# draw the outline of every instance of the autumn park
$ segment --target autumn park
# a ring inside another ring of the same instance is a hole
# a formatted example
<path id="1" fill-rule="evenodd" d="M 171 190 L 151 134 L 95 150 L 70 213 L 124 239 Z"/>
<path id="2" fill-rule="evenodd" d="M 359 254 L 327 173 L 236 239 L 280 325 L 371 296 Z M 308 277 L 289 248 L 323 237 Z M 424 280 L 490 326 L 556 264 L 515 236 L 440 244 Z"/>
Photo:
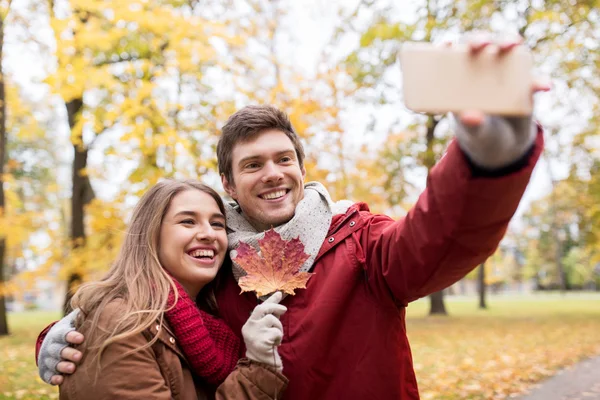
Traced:
<path id="1" fill-rule="evenodd" d="M 72 311 L 70 302 L 82 284 L 102 279 L 118 258 L 137 204 L 154 185 L 167 179 L 195 179 L 209 186 L 227 201 L 239 194 L 222 180 L 216 150 L 227 118 L 245 106 L 270 104 L 286 112 L 304 147 L 305 182 L 321 182 L 333 201 L 366 202 L 371 212 L 402 220 L 416 203 L 430 180 L 435 183 L 435 164 L 443 161 L 456 133 L 450 116 L 410 111 L 404 102 L 399 54 L 403 42 L 458 43 L 466 32 L 490 32 L 498 37 L 520 35 L 533 57 L 533 73 L 548 80 L 551 90 L 535 94 L 534 118 L 543 128 L 544 148 L 501 242 L 463 278 L 442 289 L 406 298 L 406 328 L 418 390 L 402 399 L 508 399 L 531 400 L 600 399 L 600 67 L 600 2 L 596 0 L 550 1 L 496 0 L 351 0 L 0 0 L 0 400 L 59 399 L 59 389 L 41 380 L 36 363 L 36 338 L 45 327 Z M 300 318 L 291 305 L 328 277 L 328 270 L 299 268 L 320 258 L 301 238 L 285 241 L 272 229 L 252 247 L 243 237 L 231 263 L 245 271 L 233 293 L 263 300 L 277 290 L 288 294 L 281 302 L 289 308 L 267 311 L 286 321 Z M 299 374 L 300 367 L 288 366 L 286 340 L 304 329 L 323 329 L 323 319 L 308 319 L 300 329 L 285 321 L 267 359 L 277 364 L 276 346 L 281 345 L 278 373 Z M 283 258 L 299 260 L 285 286 L 267 286 L 257 277 L 277 245 Z M 210 226 L 231 245 L 229 213 L 209 198 L 221 219 Z M 375 336 L 373 348 L 388 343 L 390 332 L 376 332 L 366 323 L 355 330 Z M 293 398 L 298 382 L 290 375 L 284 398 Z M 301 307 L 328 308 L 338 300 L 320 298 L 319 303 Z M 381 284 L 365 270 L 360 276 L 370 288 Z M 200 259 L 213 258 L 213 249 L 201 249 L 193 256 Z M 466 247 L 480 234 L 471 234 L 468 242 L 456 237 L 454 245 Z M 325 367 L 313 374 L 335 383 Z M 387 304 L 371 314 L 380 318 L 393 307 Z M 323 246 L 336 245 L 337 233 L 326 239 Z M 231 325 L 235 332 L 246 320 Z M 444 230 L 446 222 L 433 223 Z"/>

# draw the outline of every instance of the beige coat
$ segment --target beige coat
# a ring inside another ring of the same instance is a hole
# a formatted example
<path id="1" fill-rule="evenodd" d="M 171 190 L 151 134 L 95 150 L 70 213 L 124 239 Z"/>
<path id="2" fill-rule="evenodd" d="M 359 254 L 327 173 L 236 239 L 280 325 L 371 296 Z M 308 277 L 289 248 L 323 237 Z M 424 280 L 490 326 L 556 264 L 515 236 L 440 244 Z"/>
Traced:
<path id="1" fill-rule="evenodd" d="M 190 368 L 169 327 L 163 324 L 162 328 L 157 324 L 150 329 L 126 340 L 109 345 L 102 355 L 102 370 L 98 373 L 98 362 L 85 348 L 85 341 L 82 347 L 84 358 L 74 374 L 66 377 L 60 388 L 60 400 L 100 400 L 119 399 L 194 400 L 198 399 L 239 400 L 268 400 L 281 398 L 282 393 L 287 385 L 287 380 L 284 376 L 265 366 L 243 359 L 222 385 L 215 390 L 199 379 L 194 379 Z M 114 329 L 114 316 L 119 314 L 121 307 L 117 301 L 107 306 L 100 317 L 99 329 Z M 159 333 L 158 340 L 151 346 L 122 358 L 122 355 L 131 350 L 140 348 L 151 340 L 157 329 Z M 80 331 L 86 336 L 86 328 L 85 323 Z"/>

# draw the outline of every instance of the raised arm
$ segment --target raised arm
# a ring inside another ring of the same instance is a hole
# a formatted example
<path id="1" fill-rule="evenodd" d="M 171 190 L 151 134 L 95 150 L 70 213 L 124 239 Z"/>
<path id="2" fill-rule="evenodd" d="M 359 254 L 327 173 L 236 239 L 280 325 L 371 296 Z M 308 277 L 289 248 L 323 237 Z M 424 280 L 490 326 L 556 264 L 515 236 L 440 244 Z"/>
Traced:
<path id="1" fill-rule="evenodd" d="M 507 117 L 488 116 L 477 110 L 465 110 L 454 117 L 456 137 L 445 155 L 429 174 L 426 189 L 406 217 L 395 223 L 385 217 L 373 217 L 362 237 L 363 247 L 367 249 L 366 263 L 373 283 L 385 292 L 391 291 L 396 299 L 404 304 L 444 288 L 460 279 L 494 252 L 503 236 L 525 190 L 534 167 L 543 149 L 543 136 L 541 128 L 533 122 L 532 116 Z M 470 43 L 472 57 L 476 57 L 491 41 L 481 37 L 476 40 L 472 37 Z M 520 44 L 520 39 L 498 44 L 497 57 L 502 57 Z M 533 81 L 530 93 L 549 90 L 549 85 Z"/>
<path id="2" fill-rule="evenodd" d="M 543 137 L 540 129 L 533 147 L 517 171 L 498 177 L 475 177 L 472 167 L 456 141 L 451 144 L 445 156 L 431 171 L 426 189 L 405 218 L 395 223 L 385 216 L 374 216 L 362 237 L 363 247 L 367 249 L 367 268 L 373 283 L 386 291 L 390 290 L 396 299 L 404 304 L 444 288 L 459 280 L 493 253 L 501 240 L 525 190 L 534 166 L 540 155 L 543 147 Z"/>

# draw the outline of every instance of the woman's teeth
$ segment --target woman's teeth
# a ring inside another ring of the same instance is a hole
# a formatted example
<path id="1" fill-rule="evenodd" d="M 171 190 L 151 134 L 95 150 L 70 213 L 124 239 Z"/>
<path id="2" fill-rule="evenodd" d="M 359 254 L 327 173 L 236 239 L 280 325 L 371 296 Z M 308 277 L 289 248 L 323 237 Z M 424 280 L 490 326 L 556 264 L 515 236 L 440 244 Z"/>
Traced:
<path id="1" fill-rule="evenodd" d="M 195 250 L 190 252 L 189 255 L 195 258 L 207 257 L 212 258 L 214 257 L 214 252 L 213 250 L 203 249 L 198 249 L 200 250 Z"/>

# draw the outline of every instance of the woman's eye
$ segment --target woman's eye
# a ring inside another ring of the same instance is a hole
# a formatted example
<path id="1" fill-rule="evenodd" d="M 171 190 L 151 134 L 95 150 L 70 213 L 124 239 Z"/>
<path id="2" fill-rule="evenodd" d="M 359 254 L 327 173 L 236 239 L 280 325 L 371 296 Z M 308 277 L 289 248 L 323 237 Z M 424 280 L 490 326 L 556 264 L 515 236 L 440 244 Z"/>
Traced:
<path id="1" fill-rule="evenodd" d="M 182 224 L 194 224 L 194 220 L 190 219 L 186 219 L 179 222 Z"/>
<path id="2" fill-rule="evenodd" d="M 225 228 L 225 223 L 221 222 L 214 222 L 211 224 L 213 227 L 224 228 Z"/>

